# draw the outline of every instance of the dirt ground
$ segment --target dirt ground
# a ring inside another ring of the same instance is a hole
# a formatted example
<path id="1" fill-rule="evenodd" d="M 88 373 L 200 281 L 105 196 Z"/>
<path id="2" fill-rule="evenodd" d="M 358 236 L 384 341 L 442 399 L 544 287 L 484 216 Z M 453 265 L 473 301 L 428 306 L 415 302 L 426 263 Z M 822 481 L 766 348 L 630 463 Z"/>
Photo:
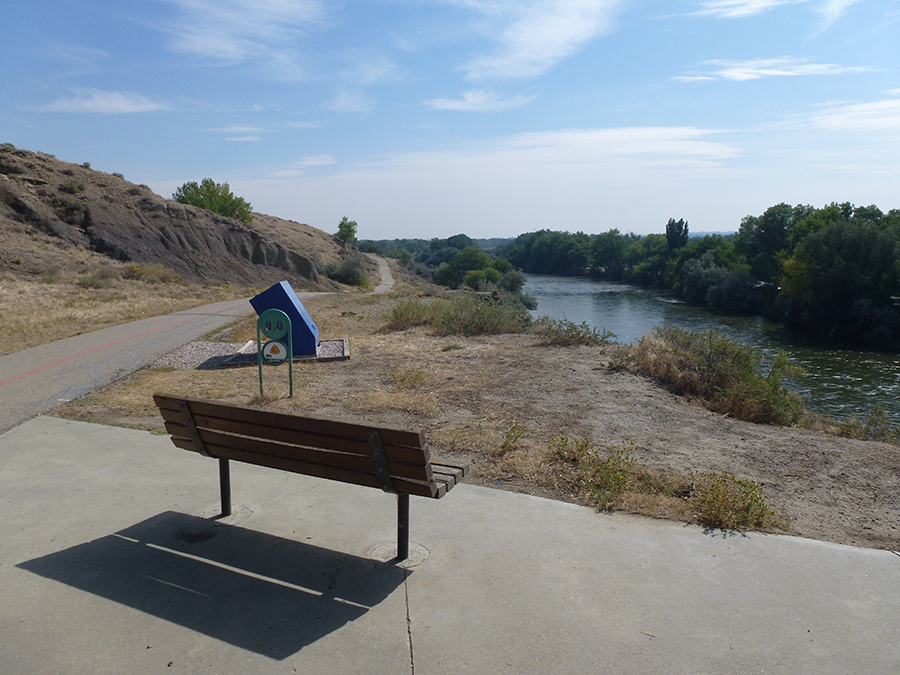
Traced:
<path id="1" fill-rule="evenodd" d="M 150 398 L 155 391 L 221 399 L 376 424 L 423 429 L 437 457 L 466 458 L 473 465 L 473 482 L 576 502 L 570 483 L 556 472 L 548 446 L 561 435 L 590 438 L 597 446 L 625 448 L 641 465 L 688 475 L 697 471 L 728 472 L 759 484 L 770 505 L 789 520 L 788 533 L 827 541 L 900 551 L 900 447 L 877 442 L 851 440 L 812 431 L 756 425 L 722 417 L 663 389 L 643 377 L 606 369 L 607 356 L 597 347 L 549 347 L 530 334 L 474 337 L 437 337 L 422 329 L 390 333 L 382 331 L 385 313 L 403 297 L 396 293 L 384 296 L 324 295 L 304 303 L 320 327 L 322 339 L 350 338 L 351 356 L 349 361 L 299 364 L 294 370 L 295 396 L 287 398 L 287 367 L 265 369 L 264 397 L 260 398 L 257 367 L 226 370 L 146 370 L 60 409 L 59 415 L 161 431 L 163 427 Z M 256 336 L 249 325 L 219 338 L 234 341 Z"/>

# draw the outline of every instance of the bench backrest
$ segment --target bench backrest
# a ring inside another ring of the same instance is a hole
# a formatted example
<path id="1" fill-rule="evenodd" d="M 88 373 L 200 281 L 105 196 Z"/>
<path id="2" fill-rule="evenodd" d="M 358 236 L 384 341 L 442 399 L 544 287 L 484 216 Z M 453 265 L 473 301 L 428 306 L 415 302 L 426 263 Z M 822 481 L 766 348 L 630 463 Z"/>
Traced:
<path id="1" fill-rule="evenodd" d="M 390 492 L 439 498 L 458 482 L 464 472 L 452 471 L 455 467 L 431 464 L 429 450 L 423 433 L 376 426 L 368 426 L 296 415 L 212 401 L 155 394 L 154 399 L 176 446 L 208 456 L 234 460 L 338 481 L 383 489 Z"/>

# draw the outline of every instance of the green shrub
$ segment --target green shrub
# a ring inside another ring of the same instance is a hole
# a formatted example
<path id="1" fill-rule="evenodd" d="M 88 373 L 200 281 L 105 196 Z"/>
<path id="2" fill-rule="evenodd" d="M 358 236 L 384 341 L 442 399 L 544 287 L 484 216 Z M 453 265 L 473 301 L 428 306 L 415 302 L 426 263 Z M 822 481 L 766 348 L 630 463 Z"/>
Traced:
<path id="1" fill-rule="evenodd" d="M 182 276 L 173 270 L 161 264 L 140 265 L 136 263 L 132 263 L 125 266 L 122 272 L 122 278 L 150 283 L 178 284 L 182 282 Z"/>
<path id="2" fill-rule="evenodd" d="M 862 440 L 871 440 L 897 444 L 900 440 L 900 426 L 893 425 L 885 410 L 880 406 L 876 405 L 873 409 L 864 423 L 854 418 L 842 421 L 839 425 L 839 435 Z"/>
<path id="3" fill-rule="evenodd" d="M 467 272 L 464 277 L 464 285 L 476 290 L 484 290 L 496 285 L 499 281 L 501 277 L 500 273 L 491 267 L 486 269 L 472 270 Z"/>
<path id="4" fill-rule="evenodd" d="M 61 183 L 59 187 L 60 191 L 69 194 L 76 194 L 82 192 L 84 189 L 84 183 L 76 179 L 70 179 Z"/>
<path id="5" fill-rule="evenodd" d="M 412 327 L 425 325 L 428 324 L 431 318 L 431 311 L 428 304 L 415 300 L 404 300 L 394 307 L 389 314 L 385 328 L 392 331 L 407 330 Z"/>
<path id="6" fill-rule="evenodd" d="M 526 427 L 513 420 L 504 432 L 504 438 L 501 445 L 501 451 L 506 452 L 515 449 L 518 445 L 518 443 L 527 432 Z"/>
<path id="7" fill-rule="evenodd" d="M 324 266 L 324 272 L 327 277 L 344 284 L 356 286 L 365 286 L 368 282 L 368 273 L 365 255 L 357 253 L 340 263 L 329 263 Z"/>
<path id="8" fill-rule="evenodd" d="M 524 332 L 530 320 L 528 313 L 519 307 L 501 302 L 491 302 L 475 296 L 466 295 L 457 297 L 450 301 L 437 301 L 431 304 L 433 315 L 430 323 L 434 332 L 439 335 L 460 335 L 467 336 Z"/>
<path id="9" fill-rule="evenodd" d="M 245 223 L 253 222 L 252 207 L 250 203 L 232 193 L 228 183 L 218 184 L 210 178 L 204 178 L 199 184 L 194 181 L 187 182 L 177 189 L 172 198 L 179 203 L 192 205 L 209 210 L 226 217 L 233 218 Z"/>
<path id="10" fill-rule="evenodd" d="M 79 277 L 75 282 L 76 285 L 82 288 L 89 289 L 96 289 L 109 288 L 111 285 L 111 280 L 102 276 L 99 274 L 90 274 Z"/>
<path id="11" fill-rule="evenodd" d="M 389 331 L 404 330 L 417 326 L 429 326 L 435 335 L 458 335 L 467 336 L 523 332 L 527 327 L 530 320 L 527 311 L 519 305 L 495 301 L 471 295 L 462 295 L 449 300 L 437 300 L 427 304 L 416 300 L 409 300 L 399 303 L 389 314 L 384 329 Z"/>
<path id="12" fill-rule="evenodd" d="M 694 488 L 692 500 L 697 510 L 697 517 L 700 523 L 709 527 L 725 529 L 767 529 L 777 524 L 775 513 L 768 505 L 757 484 L 751 481 L 739 479 L 727 472 L 719 473 L 699 473 L 694 475 Z"/>
<path id="13" fill-rule="evenodd" d="M 590 495 L 591 501 L 604 510 L 611 510 L 618 507 L 622 497 L 627 492 L 643 492 L 644 483 L 640 479 L 641 473 L 629 451 L 634 449 L 633 443 L 626 441 L 626 448 L 609 445 L 605 454 L 593 447 L 589 439 L 585 438 L 574 439 L 564 434 L 551 440 L 549 448 L 552 457 L 577 468 L 577 485 Z"/>
<path id="14" fill-rule="evenodd" d="M 668 386 L 675 392 L 702 400 L 709 409 L 750 422 L 789 425 L 797 423 L 805 412 L 804 401 L 795 393 L 782 387 L 784 378 L 800 376 L 803 371 L 793 365 L 783 351 L 769 364 L 768 373 L 763 375 L 763 356 L 760 350 L 739 343 L 713 330 L 702 333 L 669 326 L 656 329 L 638 342 L 629 352 L 626 365 L 630 370 L 647 375 Z M 617 357 L 617 365 L 625 361 Z"/>
<path id="15" fill-rule="evenodd" d="M 614 340 L 616 335 L 604 329 L 599 330 L 583 322 L 579 324 L 566 320 L 553 319 L 547 316 L 542 316 L 533 323 L 531 327 L 532 332 L 542 337 L 545 344 L 564 346 L 582 345 L 604 347 Z"/>
<path id="16" fill-rule="evenodd" d="M 429 377 L 428 373 L 424 369 L 415 367 L 399 367 L 391 370 L 388 374 L 388 380 L 392 385 L 398 389 L 416 389 L 425 384 Z"/>

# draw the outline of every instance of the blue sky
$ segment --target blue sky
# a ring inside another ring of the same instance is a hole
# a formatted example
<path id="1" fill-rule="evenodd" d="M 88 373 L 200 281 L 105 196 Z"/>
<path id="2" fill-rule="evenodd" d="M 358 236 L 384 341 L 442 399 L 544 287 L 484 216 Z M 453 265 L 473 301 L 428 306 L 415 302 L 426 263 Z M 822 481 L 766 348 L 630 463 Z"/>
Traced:
<path id="1" fill-rule="evenodd" d="M 256 210 L 333 231 L 343 215 L 358 221 L 361 238 L 445 237 L 462 231 L 474 237 L 510 236 L 542 228 L 585 231 L 662 232 L 669 217 L 688 219 L 692 231 L 735 231 L 742 218 L 780 202 L 822 205 L 834 201 L 900 209 L 900 0 L 383 0 L 336 2 L 313 0 L 37 0 L 1 4 L 4 39 L 0 45 L 0 141 L 116 173 L 168 197 L 184 182 L 211 176 L 251 202 Z"/>

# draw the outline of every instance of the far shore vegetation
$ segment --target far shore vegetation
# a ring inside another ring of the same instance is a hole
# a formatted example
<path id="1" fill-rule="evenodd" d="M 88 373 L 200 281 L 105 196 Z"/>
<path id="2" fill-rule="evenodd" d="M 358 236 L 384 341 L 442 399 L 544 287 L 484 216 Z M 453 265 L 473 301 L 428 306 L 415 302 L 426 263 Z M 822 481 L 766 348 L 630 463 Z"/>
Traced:
<path id="1" fill-rule="evenodd" d="M 744 217 L 736 234 L 690 237 L 688 221 L 669 219 L 663 233 L 642 236 L 610 229 L 600 234 L 546 230 L 522 234 L 510 240 L 474 240 L 462 233 L 446 239 L 359 241 L 359 249 L 396 258 L 409 269 L 451 289 L 466 286 L 479 290 L 503 289 L 503 276 L 511 271 L 564 276 L 583 275 L 672 291 L 685 301 L 723 312 L 765 315 L 827 341 L 900 349 L 900 208 L 883 213 L 877 206 L 855 206 L 849 203 L 833 203 L 821 208 L 783 203 L 768 208 L 762 215 Z"/>

